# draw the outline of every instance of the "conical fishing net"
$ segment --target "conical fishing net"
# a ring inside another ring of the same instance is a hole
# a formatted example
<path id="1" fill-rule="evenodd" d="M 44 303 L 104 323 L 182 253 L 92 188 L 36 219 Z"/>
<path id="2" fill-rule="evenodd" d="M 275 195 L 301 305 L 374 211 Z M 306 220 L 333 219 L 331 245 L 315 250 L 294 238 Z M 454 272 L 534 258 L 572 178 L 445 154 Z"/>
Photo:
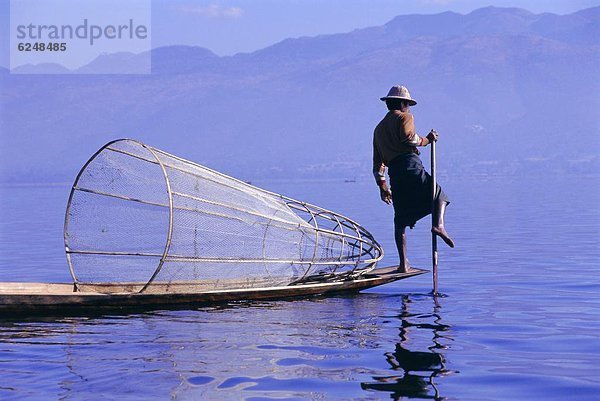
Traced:
<path id="1" fill-rule="evenodd" d="M 182 286 L 204 291 L 291 285 L 314 280 L 342 279 L 359 275 L 373 268 L 382 255 L 381 248 L 368 231 L 348 218 L 327 210 L 260 189 L 246 183 L 133 140 L 118 140 L 105 145 L 84 166 L 73 185 L 65 219 L 65 243 L 68 261 L 76 286 L 94 285 L 117 288 L 121 291 L 162 292 Z"/>

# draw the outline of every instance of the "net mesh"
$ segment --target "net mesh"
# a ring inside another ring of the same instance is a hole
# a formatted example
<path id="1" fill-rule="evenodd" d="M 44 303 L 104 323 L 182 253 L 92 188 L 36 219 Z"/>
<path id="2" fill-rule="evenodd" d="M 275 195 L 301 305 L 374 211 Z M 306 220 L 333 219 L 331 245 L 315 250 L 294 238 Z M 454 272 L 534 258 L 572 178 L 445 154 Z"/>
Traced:
<path id="1" fill-rule="evenodd" d="M 314 280 L 337 279 L 361 274 L 373 268 L 382 255 L 381 248 L 368 231 L 348 218 L 327 210 L 260 189 L 238 180 L 133 140 L 117 140 L 106 145 L 98 151 L 82 169 L 73 186 L 65 219 L 65 243 L 70 269 L 76 284 L 123 284 L 136 291 L 159 291 L 170 285 L 187 284 L 203 290 L 212 290 L 280 286 Z"/>

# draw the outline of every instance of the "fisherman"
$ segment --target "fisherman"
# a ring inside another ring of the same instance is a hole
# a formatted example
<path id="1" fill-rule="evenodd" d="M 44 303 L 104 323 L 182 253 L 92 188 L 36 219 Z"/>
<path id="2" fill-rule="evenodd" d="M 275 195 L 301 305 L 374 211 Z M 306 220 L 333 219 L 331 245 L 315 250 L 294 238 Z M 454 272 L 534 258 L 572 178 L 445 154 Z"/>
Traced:
<path id="1" fill-rule="evenodd" d="M 413 116 L 410 112 L 410 107 L 417 104 L 405 86 L 393 86 L 386 97 L 379 98 L 385 102 L 389 111 L 375 128 L 373 142 L 373 173 L 380 190 L 381 200 L 388 204 L 392 203 L 394 210 L 394 226 L 395 240 L 400 260 L 399 271 L 407 273 L 410 269 L 406 249 L 406 235 L 405 230 L 408 225 L 412 229 L 418 220 L 432 213 L 434 217 L 434 223 L 431 231 L 442 239 L 449 246 L 453 248 L 455 244 L 444 228 L 444 216 L 449 200 L 438 184 L 436 188 L 435 199 L 432 203 L 432 178 L 425 170 L 419 157 L 420 151 L 416 148 L 426 146 L 439 138 L 439 134 L 432 129 L 425 138 L 416 133 Z M 386 166 L 390 177 L 391 191 L 386 181 L 385 174 Z"/>

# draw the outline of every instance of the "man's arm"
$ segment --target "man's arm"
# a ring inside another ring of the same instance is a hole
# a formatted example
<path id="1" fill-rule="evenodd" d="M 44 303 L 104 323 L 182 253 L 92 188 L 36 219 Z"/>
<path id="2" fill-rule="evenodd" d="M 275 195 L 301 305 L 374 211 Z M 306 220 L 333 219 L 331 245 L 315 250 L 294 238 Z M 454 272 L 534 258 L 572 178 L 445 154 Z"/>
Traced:
<path id="1" fill-rule="evenodd" d="M 381 156 L 377 148 L 374 137 L 373 144 L 373 167 L 372 171 L 375 178 L 377 184 L 380 189 L 380 196 L 383 201 L 388 204 L 391 204 L 392 200 L 391 193 L 387 185 L 385 177 L 385 171 L 386 167 L 382 160 Z"/>
<path id="2" fill-rule="evenodd" d="M 426 146 L 422 144 L 424 139 L 416 133 L 414 122 L 414 118 L 412 114 L 408 113 L 401 113 L 400 116 L 399 122 L 401 126 L 399 130 L 400 134 L 400 138 L 401 142 L 410 146 Z"/>
<path id="3" fill-rule="evenodd" d="M 410 145 L 423 147 L 434 141 L 437 141 L 439 135 L 433 128 L 426 137 L 422 137 L 417 134 L 415 129 L 414 122 L 414 118 L 411 114 L 407 113 L 402 116 L 401 121 L 402 126 L 405 137 L 404 142 Z"/>
<path id="4" fill-rule="evenodd" d="M 385 180 L 385 165 L 380 154 L 376 144 L 375 135 L 373 141 L 373 157 L 372 172 L 376 182 L 379 187 L 381 182 Z"/>
<path id="5" fill-rule="evenodd" d="M 387 204 L 391 204 L 392 202 L 392 194 L 386 182 L 387 181 L 382 181 L 380 186 L 379 184 L 380 194 L 380 196 L 381 200 Z"/>
<path id="6" fill-rule="evenodd" d="M 373 166 L 373 175 L 375 179 L 377 185 L 379 186 L 384 182 L 386 181 L 385 174 L 386 170 L 386 166 L 381 162 L 377 163 L 379 164 L 374 163 Z"/>
<path id="7" fill-rule="evenodd" d="M 420 146 L 426 146 L 430 143 L 438 140 L 439 135 L 435 129 L 432 129 L 428 134 L 426 137 L 422 137 L 421 140 L 421 144 L 417 145 Z"/>

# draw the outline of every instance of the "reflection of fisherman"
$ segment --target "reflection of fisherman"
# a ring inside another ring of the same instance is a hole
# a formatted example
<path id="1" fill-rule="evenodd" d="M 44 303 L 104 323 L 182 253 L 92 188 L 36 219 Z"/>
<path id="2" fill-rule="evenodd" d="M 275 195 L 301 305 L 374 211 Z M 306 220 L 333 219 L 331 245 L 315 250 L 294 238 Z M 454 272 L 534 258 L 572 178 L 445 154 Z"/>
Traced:
<path id="1" fill-rule="evenodd" d="M 455 372 L 447 369 L 445 358 L 441 351 L 447 348 L 446 341 L 451 341 L 450 333 L 445 334 L 451 326 L 441 323 L 442 317 L 439 313 L 438 299 L 434 298 L 434 306 L 433 311 L 409 311 L 409 305 L 416 300 L 408 296 L 402 296 L 402 310 L 397 316 L 401 319 L 399 341 L 396 345 L 394 351 L 385 353 L 386 360 L 390 366 L 392 375 L 373 376 L 373 381 L 360 383 L 362 389 L 390 392 L 390 399 L 397 400 L 408 398 L 443 400 L 434 378 L 448 375 Z M 429 337 L 428 333 L 432 334 L 432 343 L 428 346 L 426 351 L 418 351 L 406 347 L 415 343 L 409 339 L 409 334 L 419 338 Z"/>
<path id="2" fill-rule="evenodd" d="M 420 159 L 417 146 L 425 146 L 431 142 L 438 140 L 438 134 L 434 129 L 425 137 L 418 136 L 415 129 L 413 116 L 408 107 L 416 105 L 416 101 L 412 99 L 407 88 L 403 86 L 393 86 L 387 96 L 381 98 L 386 104 L 389 111 L 375 129 L 373 143 L 373 173 L 380 190 L 381 199 L 388 204 L 393 203 L 394 212 L 395 239 L 400 259 L 399 271 L 406 272 L 410 269 L 407 258 L 405 229 L 407 225 L 412 228 L 419 219 L 432 213 L 432 177 L 425 171 Z M 448 246 L 454 247 L 454 243 L 444 228 L 444 213 L 449 200 L 438 184 L 433 204 L 434 222 L 431 232 L 442 238 Z M 385 180 L 385 169 L 387 165 L 391 183 L 391 192 Z"/>

